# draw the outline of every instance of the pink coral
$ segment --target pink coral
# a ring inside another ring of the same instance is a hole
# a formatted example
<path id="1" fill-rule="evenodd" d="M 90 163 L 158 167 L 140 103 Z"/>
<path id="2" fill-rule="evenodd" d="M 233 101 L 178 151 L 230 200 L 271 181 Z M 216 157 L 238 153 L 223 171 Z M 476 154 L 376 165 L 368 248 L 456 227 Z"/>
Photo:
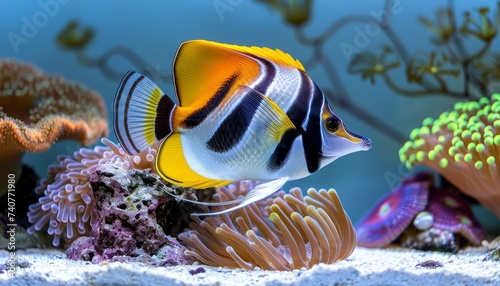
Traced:
<path id="1" fill-rule="evenodd" d="M 61 237 L 70 241 L 89 233 L 91 223 L 95 220 L 96 214 L 94 210 L 94 199 L 87 176 L 88 169 L 99 164 L 113 164 L 125 169 L 144 169 L 151 168 L 154 172 L 154 164 L 157 152 L 156 145 L 134 156 L 125 155 L 124 150 L 108 139 L 104 138 L 100 141 L 106 146 L 97 146 L 93 149 L 82 148 L 71 156 L 62 156 L 58 158 L 59 165 L 50 166 L 48 170 L 49 177 L 42 181 L 36 192 L 45 194 L 38 202 L 29 207 L 28 218 L 33 225 L 27 231 L 33 233 L 40 230 L 48 224 L 48 233 L 54 236 L 53 246 L 59 245 Z"/>

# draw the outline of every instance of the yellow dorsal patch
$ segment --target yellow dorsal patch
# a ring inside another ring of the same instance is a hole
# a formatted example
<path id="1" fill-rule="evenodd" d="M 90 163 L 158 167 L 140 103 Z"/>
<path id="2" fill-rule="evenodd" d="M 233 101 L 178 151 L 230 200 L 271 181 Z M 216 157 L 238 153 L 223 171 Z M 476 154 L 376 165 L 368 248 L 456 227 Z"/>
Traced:
<path id="1" fill-rule="evenodd" d="M 229 48 L 228 49 L 240 52 L 252 54 L 272 61 L 278 64 L 297 68 L 303 71 L 305 71 L 304 67 L 299 60 L 295 59 L 290 55 L 278 49 L 273 49 L 265 47 L 260 47 L 252 46 L 250 47 L 246 46 L 242 46 L 212 42 L 208 42 L 221 47 Z"/>
<path id="2" fill-rule="evenodd" d="M 185 187 L 189 187 L 201 189 L 206 188 L 223 186 L 232 182 L 228 180 L 218 180 L 205 177 L 193 171 L 186 160 L 182 147 L 180 135 L 179 133 L 175 132 L 165 139 L 160 146 L 156 160 L 156 170 L 163 179 L 175 185 Z"/>
<path id="3" fill-rule="evenodd" d="M 267 48 L 249 47 L 225 44 L 201 40 L 195 40 L 182 43 L 177 52 L 174 63 L 174 79 L 176 91 L 179 100 L 180 106 L 196 110 L 201 108 L 217 94 L 222 86 L 227 83 L 229 79 L 234 78 L 234 84 L 241 85 L 248 85 L 258 77 L 262 72 L 258 63 L 253 59 L 244 54 L 249 54 L 264 58 L 272 61 L 279 65 L 297 68 L 304 71 L 302 64 L 297 60 L 293 59 L 290 55 L 278 50 L 274 50 Z"/>

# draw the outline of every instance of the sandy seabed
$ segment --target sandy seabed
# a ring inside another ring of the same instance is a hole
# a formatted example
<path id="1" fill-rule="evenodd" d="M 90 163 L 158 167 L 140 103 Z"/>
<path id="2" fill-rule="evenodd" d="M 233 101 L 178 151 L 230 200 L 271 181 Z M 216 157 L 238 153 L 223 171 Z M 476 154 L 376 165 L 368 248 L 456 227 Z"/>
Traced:
<path id="1" fill-rule="evenodd" d="M 68 260 L 63 251 L 34 249 L 16 251 L 17 263 L 15 277 L 10 277 L 5 267 L 0 276 L 0 285 L 165 285 L 335 285 L 500 285 L 500 262 L 482 260 L 487 251 L 483 248 L 468 248 L 456 254 L 417 251 L 402 249 L 368 249 L 358 247 L 349 258 L 331 265 L 319 264 L 308 270 L 284 271 L 268 271 L 260 270 L 248 271 L 198 265 L 167 267 L 151 267 L 136 263 L 113 263 L 97 265 L 87 262 Z M 423 268 L 415 265 L 428 260 L 433 260 L 442 263 L 443 267 L 433 268 Z M 6 250 L 0 250 L 0 259 L 5 262 L 10 255 Z M 188 271 L 198 269 L 200 266 L 206 271 L 193 275 Z"/>

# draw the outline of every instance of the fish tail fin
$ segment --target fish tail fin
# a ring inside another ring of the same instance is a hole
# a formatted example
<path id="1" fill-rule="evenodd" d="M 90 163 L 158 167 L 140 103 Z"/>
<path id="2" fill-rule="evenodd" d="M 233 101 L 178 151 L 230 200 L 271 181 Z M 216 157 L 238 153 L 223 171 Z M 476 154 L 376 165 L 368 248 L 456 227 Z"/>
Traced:
<path id="1" fill-rule="evenodd" d="M 115 133 L 123 149 L 130 155 L 138 153 L 162 139 L 170 135 L 172 131 L 172 116 L 175 104 L 158 86 L 145 76 L 133 71 L 129 71 L 124 76 L 118 88 L 114 101 L 114 127 Z"/>

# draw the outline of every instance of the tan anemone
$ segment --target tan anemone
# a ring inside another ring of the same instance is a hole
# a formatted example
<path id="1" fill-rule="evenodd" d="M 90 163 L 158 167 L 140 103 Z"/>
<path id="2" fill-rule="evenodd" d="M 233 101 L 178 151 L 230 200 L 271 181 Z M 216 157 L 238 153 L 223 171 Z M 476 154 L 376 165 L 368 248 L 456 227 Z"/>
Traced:
<path id="1" fill-rule="evenodd" d="M 300 188 L 293 188 L 288 195 L 282 191 L 276 194 L 271 198 L 248 206 L 230 213 L 203 219 L 193 216 L 194 222 L 190 223 L 190 230 L 180 234 L 179 238 L 187 243 L 191 249 L 185 253 L 194 257 L 201 262 L 208 265 L 251 270 L 256 267 L 269 270 L 289 270 L 305 268 L 309 268 L 319 263 L 330 263 L 347 258 L 355 248 L 356 242 L 356 235 L 350 220 L 344 210 L 335 191 L 308 189 L 308 196 L 303 197 Z M 253 187 L 254 181 L 244 181 L 225 187 L 219 188 L 214 198 L 220 201 L 228 201 L 245 194 Z"/>
<path id="2" fill-rule="evenodd" d="M 99 94 L 79 84 L 68 81 L 58 76 L 48 75 L 31 65 L 8 59 L 0 59 L 0 161 L 10 163 L 0 166 L 0 177 L 7 177 L 7 174 L 19 172 L 22 155 L 25 151 L 34 152 L 46 151 L 53 143 L 65 139 L 74 139 L 85 145 L 89 145 L 101 137 L 107 135 L 108 129 L 106 110 L 103 100 Z M 0 184 L 0 195 L 5 187 Z"/>

